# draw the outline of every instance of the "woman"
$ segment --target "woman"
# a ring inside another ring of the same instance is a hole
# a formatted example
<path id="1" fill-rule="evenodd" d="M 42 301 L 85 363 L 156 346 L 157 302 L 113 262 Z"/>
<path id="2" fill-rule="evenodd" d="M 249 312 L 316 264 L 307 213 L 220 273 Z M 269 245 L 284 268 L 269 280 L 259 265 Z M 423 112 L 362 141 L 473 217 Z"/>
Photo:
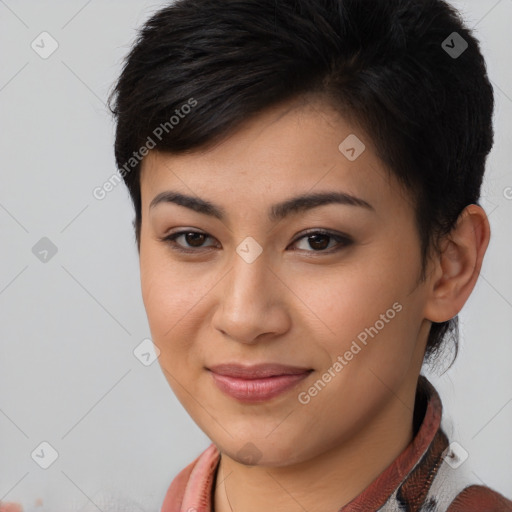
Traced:
<path id="1" fill-rule="evenodd" d="M 471 479 L 464 447 L 448 438 L 440 427 L 442 408 L 438 393 L 420 371 L 457 332 L 457 316 L 475 286 L 490 237 L 488 218 L 478 203 L 486 158 L 493 144 L 493 94 L 478 43 L 452 7 L 439 0 L 180 0 L 156 13 L 144 26 L 129 56 L 110 101 L 117 123 L 115 151 L 117 164 L 135 205 L 135 231 L 140 257 L 142 295 L 161 367 L 177 398 L 213 443 L 175 477 L 168 490 L 161 512 L 354 511 L 511 511 L 512 501 Z"/>
<path id="2" fill-rule="evenodd" d="M 242 1 L 182 0 L 157 12 L 145 25 L 126 62 L 112 99 L 117 122 L 116 159 L 135 205 L 135 227 L 140 256 L 142 294 L 162 370 L 181 403 L 213 444 L 173 480 L 161 512 L 188 510 L 223 512 L 361 510 L 512 510 L 512 501 L 470 479 L 464 447 L 450 442 L 440 428 L 441 403 L 435 390 L 420 372 L 425 357 L 432 358 L 456 327 L 457 315 L 475 286 L 490 236 L 487 215 L 477 203 L 487 155 L 492 146 L 493 94 L 478 43 L 452 7 L 440 0 L 326 0 Z"/>
<path id="3" fill-rule="evenodd" d="M 173 480 L 161 512 L 189 511 L 461 510 L 512 510 L 512 501 L 472 480 L 465 461 L 467 452 L 440 429 L 441 403 L 435 390 L 420 372 L 424 359 L 434 357 L 449 334 L 456 332 L 457 315 L 475 286 L 490 236 L 487 215 L 477 203 L 487 155 L 492 146 L 493 94 L 478 43 L 452 7 L 440 0 L 367 0 L 236 1 L 182 0 L 157 12 L 145 25 L 126 62 L 112 98 L 117 122 L 116 160 L 135 205 L 135 227 L 140 256 L 142 294 L 162 370 L 181 403 L 213 444 Z"/>

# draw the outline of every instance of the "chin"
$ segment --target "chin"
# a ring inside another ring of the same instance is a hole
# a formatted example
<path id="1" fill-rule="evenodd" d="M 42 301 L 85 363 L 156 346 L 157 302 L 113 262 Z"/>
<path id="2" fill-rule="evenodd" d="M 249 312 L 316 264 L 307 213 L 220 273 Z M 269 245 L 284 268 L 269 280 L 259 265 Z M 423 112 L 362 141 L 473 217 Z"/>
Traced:
<path id="1" fill-rule="evenodd" d="M 283 467 L 304 461 L 307 457 L 303 451 L 297 452 L 297 442 L 291 442 L 288 437 L 288 444 L 284 444 L 281 440 L 275 440 L 271 442 L 267 439 L 257 439 L 248 437 L 233 443 L 231 439 L 226 445 L 215 443 L 221 452 L 240 464 L 249 467 Z"/>

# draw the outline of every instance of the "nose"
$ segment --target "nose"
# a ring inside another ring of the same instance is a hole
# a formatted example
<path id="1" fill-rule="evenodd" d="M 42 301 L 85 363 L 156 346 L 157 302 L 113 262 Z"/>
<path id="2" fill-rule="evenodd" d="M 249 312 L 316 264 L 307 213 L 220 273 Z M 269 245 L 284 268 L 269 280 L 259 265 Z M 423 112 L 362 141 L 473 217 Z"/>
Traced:
<path id="1" fill-rule="evenodd" d="M 264 339 L 272 339 L 286 332 L 290 327 L 290 317 L 286 305 L 288 288 L 284 284 L 277 274 L 269 265 L 263 254 L 250 264 L 236 254 L 233 260 L 232 268 L 220 283 L 219 292 L 219 305 L 213 317 L 213 326 L 227 337 L 238 342 L 249 344 L 260 342 Z"/>

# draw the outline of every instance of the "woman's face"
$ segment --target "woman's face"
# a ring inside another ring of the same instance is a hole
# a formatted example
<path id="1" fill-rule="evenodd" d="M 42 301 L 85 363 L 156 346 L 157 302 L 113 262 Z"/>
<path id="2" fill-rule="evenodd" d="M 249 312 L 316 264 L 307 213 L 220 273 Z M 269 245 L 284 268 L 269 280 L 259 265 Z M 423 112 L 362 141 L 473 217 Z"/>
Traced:
<path id="1" fill-rule="evenodd" d="M 285 103 L 251 119 L 229 139 L 209 151 L 177 156 L 152 151 L 144 160 L 141 175 L 142 220 L 140 246 L 141 287 L 153 341 L 160 351 L 159 362 L 171 387 L 191 417 L 221 451 L 237 461 L 277 467 L 305 461 L 353 438 L 392 408 L 403 407 L 413 396 L 423 356 L 429 322 L 425 320 L 426 286 L 417 284 L 420 268 L 420 244 L 410 200 L 393 178 L 390 182 L 366 135 L 333 112 L 325 103 Z M 244 381 L 229 381 L 242 388 L 241 395 L 228 394 L 215 382 L 228 381 L 211 373 L 212 366 L 231 363 L 247 366 L 272 362 L 309 371 L 297 377 L 269 377 L 266 382 L 286 382 L 289 387 L 277 395 L 243 394 Z M 287 208 L 294 198 L 313 194 L 339 194 L 340 201 L 304 201 Z M 180 205 L 172 200 L 171 191 L 191 198 Z M 185 231 L 172 242 L 165 237 Z M 359 199 L 343 201 L 343 193 Z M 207 201 L 208 209 L 197 206 Z"/>

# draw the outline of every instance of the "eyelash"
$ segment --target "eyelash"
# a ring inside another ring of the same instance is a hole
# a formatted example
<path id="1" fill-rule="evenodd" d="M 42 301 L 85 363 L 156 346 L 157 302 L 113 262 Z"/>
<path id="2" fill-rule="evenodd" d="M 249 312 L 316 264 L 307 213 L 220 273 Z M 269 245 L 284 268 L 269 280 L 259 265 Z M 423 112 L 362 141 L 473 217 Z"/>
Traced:
<path id="1" fill-rule="evenodd" d="M 320 235 L 327 236 L 336 241 L 338 245 L 326 250 L 306 250 L 305 252 L 317 254 L 331 254 L 340 251 L 342 248 L 347 247 L 353 243 L 353 240 L 349 237 L 345 235 L 341 235 L 330 231 L 316 229 L 303 234 L 292 242 L 292 245 L 305 238 L 315 235 Z M 190 254 L 196 253 L 213 246 L 202 247 L 198 247 L 194 249 L 187 249 L 177 244 L 176 239 L 181 236 L 192 233 L 195 234 L 204 235 L 208 238 L 213 238 L 205 233 L 199 231 L 189 230 L 183 230 L 161 238 L 159 240 L 169 245 L 171 249 L 178 252 Z"/>

